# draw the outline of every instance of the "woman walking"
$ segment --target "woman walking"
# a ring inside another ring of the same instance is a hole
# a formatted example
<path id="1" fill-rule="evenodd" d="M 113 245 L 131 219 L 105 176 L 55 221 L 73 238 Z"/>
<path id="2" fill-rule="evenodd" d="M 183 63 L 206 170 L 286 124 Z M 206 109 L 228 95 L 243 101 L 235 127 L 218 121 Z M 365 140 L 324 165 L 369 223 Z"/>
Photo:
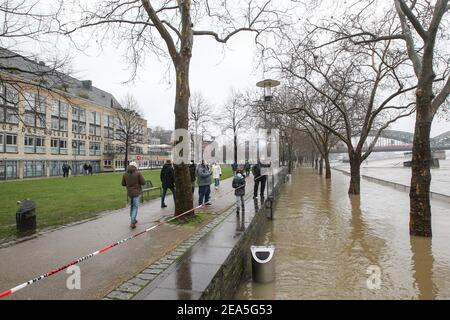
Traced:
<path id="1" fill-rule="evenodd" d="M 221 167 L 220 165 L 215 162 L 214 162 L 212 166 L 212 173 L 215 185 L 215 190 L 218 190 L 220 183 L 220 178 L 222 174 Z"/>

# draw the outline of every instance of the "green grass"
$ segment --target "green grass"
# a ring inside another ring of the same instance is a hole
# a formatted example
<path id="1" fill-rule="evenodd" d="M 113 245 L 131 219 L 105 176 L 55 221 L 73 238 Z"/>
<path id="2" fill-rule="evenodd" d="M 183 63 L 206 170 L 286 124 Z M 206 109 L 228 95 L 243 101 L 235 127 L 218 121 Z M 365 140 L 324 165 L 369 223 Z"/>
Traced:
<path id="1" fill-rule="evenodd" d="M 211 218 L 211 213 L 209 212 L 198 212 L 198 213 L 185 216 L 169 221 L 168 224 L 176 225 L 177 226 L 196 227 L 201 226 L 203 223 Z"/>
<path id="2" fill-rule="evenodd" d="M 63 225 L 94 217 L 102 211 L 124 208 L 126 204 L 126 193 L 125 188 L 121 186 L 122 173 L 105 173 L 92 176 L 79 176 L 67 178 L 60 177 L 34 180 L 19 180 L 0 183 L 0 238 L 12 236 L 16 234 L 15 214 L 18 208 L 17 201 L 29 198 L 36 202 L 37 228 L 41 229 Z M 160 186 L 160 170 L 141 171 L 146 179 L 152 181 L 155 186 Z M 232 176 L 232 169 L 227 165 L 222 171 L 222 179 L 226 179 Z M 159 197 L 159 193 L 157 190 L 149 194 L 151 199 Z"/>

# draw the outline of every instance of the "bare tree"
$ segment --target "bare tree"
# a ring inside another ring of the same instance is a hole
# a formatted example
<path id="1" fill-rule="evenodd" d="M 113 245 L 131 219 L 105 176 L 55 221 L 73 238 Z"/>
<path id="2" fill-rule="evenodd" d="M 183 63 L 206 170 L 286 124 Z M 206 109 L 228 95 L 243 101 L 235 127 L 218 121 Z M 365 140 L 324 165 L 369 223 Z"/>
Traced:
<path id="1" fill-rule="evenodd" d="M 48 42 L 54 31 L 53 23 L 57 18 L 61 8 L 59 4 L 46 6 L 38 1 L 12 0 L 0 0 L 0 7 L 1 22 L 0 27 L 0 105 L 0 122 L 3 117 L 6 122 L 13 123 L 23 122 L 24 126 L 31 125 L 24 120 L 24 114 L 19 112 L 18 103 L 21 98 L 27 105 L 27 112 L 35 114 L 40 124 L 45 126 L 45 116 L 42 116 L 42 105 L 38 99 L 34 100 L 23 93 L 31 88 L 37 92 L 37 96 L 52 95 L 57 92 L 59 98 L 64 91 L 64 85 L 68 86 L 66 77 L 61 71 L 68 66 L 69 61 L 68 57 L 58 58 L 57 54 L 49 58 L 47 52 L 54 52 L 54 45 Z M 34 50 L 40 48 L 41 53 L 45 53 L 45 58 L 39 56 L 38 52 L 29 52 L 30 43 Z"/>
<path id="2" fill-rule="evenodd" d="M 197 164 L 201 160 L 202 156 L 201 157 L 202 144 L 203 138 L 207 131 L 207 127 L 210 122 L 213 121 L 214 117 L 211 106 L 201 92 L 194 92 L 190 98 L 189 107 L 189 119 L 190 131 L 194 133 L 191 134 L 194 147 L 194 160 Z"/>
<path id="3" fill-rule="evenodd" d="M 210 37 L 223 45 L 240 32 L 251 32 L 255 34 L 255 40 L 258 44 L 262 44 L 259 40 L 262 33 L 277 30 L 282 25 L 284 16 L 288 9 L 283 12 L 269 0 L 224 1 L 224 2 L 180 0 L 175 1 L 157 0 L 133 0 L 124 2 L 113 0 L 102 1 L 96 6 L 90 1 L 80 1 L 81 7 L 81 19 L 72 23 L 66 23 L 62 25 L 62 30 L 69 35 L 81 28 L 91 27 L 96 29 L 93 33 L 98 39 L 103 40 L 113 36 L 122 44 L 127 43 L 127 57 L 133 67 L 133 76 L 136 75 L 137 69 L 149 55 L 169 58 L 175 73 L 176 82 L 174 111 L 175 115 L 175 129 L 189 130 L 189 114 L 188 110 L 190 94 L 189 74 L 194 42 L 194 38 L 198 36 L 205 36 Z M 180 214 L 193 208 L 193 199 L 190 191 L 191 185 L 187 163 L 175 164 L 175 182 L 178 193 L 176 204 L 175 215 Z M 178 143 L 182 140 L 178 139 L 174 143 Z"/>
<path id="4" fill-rule="evenodd" d="M 355 7 L 359 7 L 358 11 L 352 15 L 348 15 L 339 23 L 333 23 L 320 27 L 333 33 L 335 37 L 331 42 L 323 43 L 322 47 L 326 45 L 340 41 L 348 41 L 355 45 L 369 45 L 380 42 L 392 41 L 400 45 L 398 50 L 407 54 L 411 62 L 413 71 L 417 81 L 416 96 L 416 119 L 413 146 L 412 169 L 410 197 L 410 235 L 427 236 L 432 236 L 431 223 L 430 188 L 431 178 L 430 166 L 431 162 L 430 135 L 431 125 L 435 115 L 441 110 L 443 105 L 448 105 L 448 98 L 450 94 L 450 70 L 447 35 L 449 26 L 448 15 L 450 9 L 449 0 L 395 0 L 383 4 L 385 10 L 380 14 L 376 14 L 379 3 L 374 1 L 365 0 L 355 2 Z M 386 21 L 391 19 L 395 15 L 395 28 L 382 28 L 382 32 L 374 32 L 374 26 L 386 26 Z"/>
<path id="5" fill-rule="evenodd" d="M 223 131 L 231 130 L 233 137 L 233 158 L 234 163 L 238 164 L 238 135 L 240 131 L 248 122 L 250 118 L 250 112 L 251 112 L 249 100 L 243 93 L 232 90 L 230 93 L 229 97 L 222 110 L 219 114 L 217 120 L 221 127 Z"/>
<path id="6" fill-rule="evenodd" d="M 300 103 L 296 111 L 304 113 L 317 124 L 326 128 L 346 144 L 350 160 L 351 178 L 349 189 L 349 194 L 360 194 L 360 165 L 371 153 L 382 131 L 399 119 L 411 115 L 414 111 L 413 104 L 404 95 L 415 89 L 415 85 L 411 83 L 411 76 L 400 68 L 407 62 L 407 56 L 398 51 L 390 39 L 365 46 L 351 47 L 349 42 L 343 41 L 335 42 L 331 41 L 327 47 L 319 46 L 315 40 L 330 37 L 327 30 L 316 28 L 299 41 L 289 41 L 289 49 L 284 55 L 284 60 L 278 58 L 281 69 L 292 81 L 296 81 L 298 94 L 304 102 L 311 99 L 307 95 L 313 92 L 322 96 L 341 117 L 345 131 L 340 131 L 326 123 L 308 107 L 308 103 Z M 365 152 L 363 152 L 369 134 L 375 136 Z"/>
<path id="7" fill-rule="evenodd" d="M 145 131 L 142 119 L 142 113 L 139 108 L 138 102 L 131 94 L 127 94 L 121 102 L 121 107 L 116 108 L 115 113 L 116 124 L 115 125 L 115 140 L 119 142 L 119 150 L 122 150 L 124 154 L 124 161 L 125 171 L 128 164 L 129 152 L 138 144 L 143 143 Z"/>

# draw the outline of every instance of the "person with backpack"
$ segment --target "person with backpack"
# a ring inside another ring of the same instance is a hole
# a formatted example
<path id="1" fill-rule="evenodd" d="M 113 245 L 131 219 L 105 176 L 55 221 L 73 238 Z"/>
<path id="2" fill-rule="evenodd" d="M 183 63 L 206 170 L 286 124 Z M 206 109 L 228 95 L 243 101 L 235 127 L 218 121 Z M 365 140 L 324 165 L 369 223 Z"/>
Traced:
<path id="1" fill-rule="evenodd" d="M 174 170 L 172 165 L 171 160 L 167 160 L 162 169 L 160 174 L 160 178 L 162 183 L 162 185 L 161 208 L 164 208 L 168 206 L 165 204 L 165 197 L 168 189 L 172 191 L 174 202 L 175 204 L 176 198 L 175 183 L 174 174 Z"/>
<path id="2" fill-rule="evenodd" d="M 145 185 L 145 180 L 141 173 L 138 170 L 138 166 L 136 162 L 131 162 L 128 167 L 127 172 L 123 174 L 122 181 L 122 186 L 126 186 L 127 190 L 127 194 L 130 199 L 130 215 L 131 221 L 130 226 L 133 230 L 135 228 L 138 221 L 135 219 L 137 218 L 139 202 L 141 193 L 142 185 Z"/>
<path id="3" fill-rule="evenodd" d="M 240 208 L 242 205 L 242 211 L 245 211 L 245 204 L 244 200 L 245 192 L 245 187 L 246 183 L 245 178 L 241 169 L 237 169 L 236 175 L 233 179 L 232 183 L 232 187 L 235 189 L 236 203 L 236 211 L 238 215 L 240 212 Z"/>
<path id="4" fill-rule="evenodd" d="M 231 165 L 232 168 L 233 174 L 235 177 L 236 173 L 236 172 L 238 168 L 238 164 L 235 162 Z"/>
<path id="5" fill-rule="evenodd" d="M 199 193 L 199 205 L 211 205 L 210 201 L 209 203 L 210 195 L 211 174 L 210 172 L 207 165 L 206 165 L 204 160 L 202 160 L 201 164 L 199 164 L 196 170 L 196 174 L 198 179 Z"/>

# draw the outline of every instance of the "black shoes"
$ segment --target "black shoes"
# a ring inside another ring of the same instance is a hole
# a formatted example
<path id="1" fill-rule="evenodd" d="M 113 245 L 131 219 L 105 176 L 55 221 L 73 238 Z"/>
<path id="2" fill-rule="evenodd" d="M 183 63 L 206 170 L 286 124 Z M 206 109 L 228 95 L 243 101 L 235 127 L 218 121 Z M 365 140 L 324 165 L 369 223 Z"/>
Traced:
<path id="1" fill-rule="evenodd" d="M 162 208 L 166 208 L 167 206 L 168 205 L 164 204 L 160 207 Z"/>

